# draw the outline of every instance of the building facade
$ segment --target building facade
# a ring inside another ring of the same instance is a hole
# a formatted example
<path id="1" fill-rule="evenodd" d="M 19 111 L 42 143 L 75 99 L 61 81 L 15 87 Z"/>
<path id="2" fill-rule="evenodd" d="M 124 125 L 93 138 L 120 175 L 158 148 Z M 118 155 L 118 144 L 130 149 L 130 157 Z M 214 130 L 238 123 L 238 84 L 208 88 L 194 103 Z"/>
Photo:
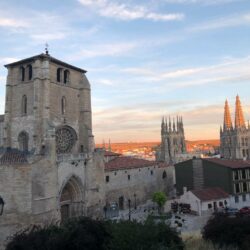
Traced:
<path id="1" fill-rule="evenodd" d="M 159 149 L 156 155 L 156 160 L 161 161 L 172 164 L 178 162 L 179 157 L 180 158 L 185 158 L 186 150 L 186 145 L 185 141 L 184 128 L 182 118 L 177 116 L 176 121 L 173 119 L 173 124 L 170 117 L 169 120 L 168 120 L 163 117 L 162 119 L 161 128 L 161 144 Z"/>
<path id="2" fill-rule="evenodd" d="M 103 153 L 94 150 L 94 141 L 92 131 L 92 117 L 90 85 L 86 76 L 86 71 L 61 61 L 45 53 L 10 64 L 6 65 L 8 72 L 6 87 L 5 114 L 1 116 L 0 125 L 1 145 L 2 151 L 0 159 L 0 195 L 5 202 L 4 211 L 0 221 L 1 232 L 0 241 L 6 236 L 20 227 L 38 223 L 49 223 L 80 215 L 102 217 L 102 209 L 105 201 L 104 184 L 104 170 Z"/>
<path id="3" fill-rule="evenodd" d="M 220 149 L 221 157 L 228 159 L 249 159 L 249 155 L 250 145 L 249 146 L 250 138 L 250 132 L 249 123 L 246 127 L 246 125 L 244 117 L 239 96 L 237 95 L 236 99 L 235 110 L 235 115 L 234 124 L 232 123 L 230 111 L 229 106 L 226 99 L 224 110 L 224 120 L 223 127 L 220 128 L 220 144 L 221 142 Z"/>

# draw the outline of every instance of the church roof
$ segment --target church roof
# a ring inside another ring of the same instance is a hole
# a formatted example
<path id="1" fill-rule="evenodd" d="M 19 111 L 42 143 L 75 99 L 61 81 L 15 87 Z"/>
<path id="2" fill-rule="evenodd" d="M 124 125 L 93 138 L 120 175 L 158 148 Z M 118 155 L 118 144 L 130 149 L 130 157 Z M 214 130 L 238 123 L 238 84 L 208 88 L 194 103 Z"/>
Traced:
<path id="1" fill-rule="evenodd" d="M 28 163 L 27 159 L 24 153 L 17 150 L 12 149 L 8 149 L 2 156 L 0 159 L 0 165 L 4 165 L 19 164 L 24 164 Z"/>
<path id="2" fill-rule="evenodd" d="M 192 193 L 198 198 L 202 201 L 208 201 L 222 199 L 230 197 L 228 196 L 230 195 L 223 190 L 223 189 L 216 187 L 214 188 L 210 188 L 198 190 L 191 190 Z"/>
<path id="3" fill-rule="evenodd" d="M 202 159 L 213 163 L 215 163 L 219 165 L 234 169 L 243 168 L 250 168 L 250 160 L 233 160 L 227 159 L 211 158 L 204 158 L 206 159 Z"/>
<path id="4" fill-rule="evenodd" d="M 14 66 L 21 64 L 30 62 L 35 60 L 36 59 L 43 59 L 48 58 L 50 61 L 63 66 L 83 73 L 86 73 L 87 71 L 83 69 L 79 68 L 67 63 L 57 59 L 53 57 L 48 54 L 45 54 L 44 53 L 31 57 L 15 62 L 8 64 L 5 65 L 5 67 L 9 67 Z"/>
<path id="5" fill-rule="evenodd" d="M 132 157 L 125 156 L 121 156 L 116 158 L 106 163 L 105 164 L 105 170 L 111 171 L 114 170 L 129 169 L 147 167 L 156 165 L 156 162 L 152 161 L 145 160 Z"/>

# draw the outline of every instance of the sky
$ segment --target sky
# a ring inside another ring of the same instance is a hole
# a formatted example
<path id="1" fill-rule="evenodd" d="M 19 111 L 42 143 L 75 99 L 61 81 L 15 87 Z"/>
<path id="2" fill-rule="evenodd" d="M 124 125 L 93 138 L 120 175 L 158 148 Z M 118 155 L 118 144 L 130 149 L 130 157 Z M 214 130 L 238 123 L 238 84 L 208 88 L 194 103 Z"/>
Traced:
<path id="1" fill-rule="evenodd" d="M 160 141 L 160 127 L 162 116 L 171 117 L 178 115 L 183 117 L 186 140 L 219 139 L 219 128 L 223 121 L 224 100 L 228 99 L 233 120 L 236 94 L 240 96 L 246 120 L 250 118 L 250 0 L 80 0 L 0 0 L 0 113 L 4 112 L 6 76 L 7 72 L 3 65 L 15 61 L 39 54 L 44 52 L 45 43 L 49 44 L 50 55 L 88 71 L 87 76 L 91 84 L 92 93 L 93 129 L 96 142 L 108 141 L 115 142 L 138 141 Z"/>

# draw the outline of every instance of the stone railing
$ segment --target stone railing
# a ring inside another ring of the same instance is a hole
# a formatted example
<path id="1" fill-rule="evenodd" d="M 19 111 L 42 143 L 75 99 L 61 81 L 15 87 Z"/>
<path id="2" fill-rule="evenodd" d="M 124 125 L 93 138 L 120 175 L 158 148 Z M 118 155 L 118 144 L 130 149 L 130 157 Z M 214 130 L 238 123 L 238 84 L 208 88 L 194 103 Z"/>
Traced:
<path id="1" fill-rule="evenodd" d="M 83 161 L 88 159 L 88 154 L 86 153 L 81 153 L 77 154 L 58 154 L 57 157 L 57 162 L 62 162 L 77 161 Z"/>

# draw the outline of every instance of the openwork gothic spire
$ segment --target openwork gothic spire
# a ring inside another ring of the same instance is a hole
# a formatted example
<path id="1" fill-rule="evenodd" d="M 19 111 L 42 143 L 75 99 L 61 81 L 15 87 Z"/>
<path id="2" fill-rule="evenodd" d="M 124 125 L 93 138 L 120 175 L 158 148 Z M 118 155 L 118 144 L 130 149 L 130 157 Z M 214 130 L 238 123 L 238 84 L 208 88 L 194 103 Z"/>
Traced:
<path id="1" fill-rule="evenodd" d="M 232 123 L 231 118 L 230 111 L 227 99 L 225 102 L 224 113 L 224 130 L 227 130 L 232 128 Z"/>
<path id="2" fill-rule="evenodd" d="M 236 97 L 235 117 L 235 128 L 238 128 L 245 127 L 245 122 L 243 113 L 240 100 L 238 94 Z"/>

